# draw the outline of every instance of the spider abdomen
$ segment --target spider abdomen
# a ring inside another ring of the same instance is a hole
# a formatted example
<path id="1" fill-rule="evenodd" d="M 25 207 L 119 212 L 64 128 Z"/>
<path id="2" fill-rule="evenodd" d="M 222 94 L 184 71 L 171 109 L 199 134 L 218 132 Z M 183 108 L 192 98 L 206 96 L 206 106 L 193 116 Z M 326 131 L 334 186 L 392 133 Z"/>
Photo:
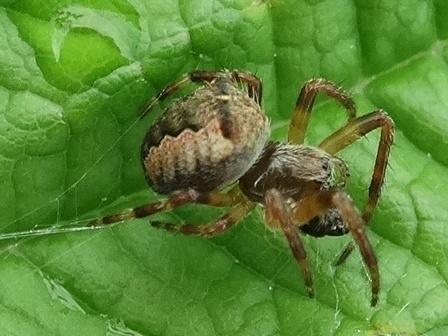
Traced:
<path id="1" fill-rule="evenodd" d="M 143 165 L 147 180 L 154 190 L 161 193 L 166 193 L 189 188 L 201 191 L 211 191 L 222 185 L 235 181 L 249 169 L 260 153 L 269 135 L 269 121 L 256 102 L 240 89 L 228 78 L 220 78 L 206 86 L 199 88 L 192 94 L 181 100 L 176 101 L 167 108 L 161 117 L 156 120 L 150 128 L 143 142 L 141 152 Z"/>

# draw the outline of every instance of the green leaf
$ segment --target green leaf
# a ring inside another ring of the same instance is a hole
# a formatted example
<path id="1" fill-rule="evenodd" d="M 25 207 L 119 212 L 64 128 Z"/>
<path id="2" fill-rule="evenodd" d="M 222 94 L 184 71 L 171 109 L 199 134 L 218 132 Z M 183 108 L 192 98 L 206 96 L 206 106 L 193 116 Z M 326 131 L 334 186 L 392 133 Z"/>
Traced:
<path id="1" fill-rule="evenodd" d="M 448 334 L 448 97 L 448 27 L 446 20 L 448 5 L 442 0 L 272 1 L 241 0 L 231 1 L 116 0 L 38 1 L 2 1 L 0 8 L 0 224 L 2 234 L 73 224 L 80 219 L 104 215 L 157 198 L 144 182 L 138 149 L 149 122 L 137 119 L 141 107 L 161 88 L 191 69 L 237 68 L 255 72 L 263 79 L 265 92 L 263 107 L 272 119 L 273 138 L 285 139 L 289 120 L 301 85 L 310 77 L 323 76 L 352 91 L 362 114 L 381 107 L 395 119 L 397 130 L 383 195 L 368 232 L 379 260 L 382 285 L 378 307 L 370 308 L 370 284 L 358 253 L 354 253 L 345 265 L 335 268 L 332 262 L 351 236 L 319 239 L 304 237 L 315 281 L 316 299 L 306 297 L 302 277 L 281 234 L 266 229 L 260 208 L 223 236 L 212 240 L 176 235 L 148 227 L 147 220 L 133 220 L 109 229 L 1 241 L 0 276 L 0 335 L 398 335 L 442 336 Z M 360 208 L 365 200 L 379 138 L 376 131 L 346 150 L 342 155 L 351 167 L 352 177 L 348 190 Z M 314 144 L 344 123 L 344 113 L 335 103 L 321 99 L 314 112 L 307 141 Z M 216 216 L 217 212 L 205 207 L 192 205 L 166 215 L 179 222 L 203 222 Z"/>

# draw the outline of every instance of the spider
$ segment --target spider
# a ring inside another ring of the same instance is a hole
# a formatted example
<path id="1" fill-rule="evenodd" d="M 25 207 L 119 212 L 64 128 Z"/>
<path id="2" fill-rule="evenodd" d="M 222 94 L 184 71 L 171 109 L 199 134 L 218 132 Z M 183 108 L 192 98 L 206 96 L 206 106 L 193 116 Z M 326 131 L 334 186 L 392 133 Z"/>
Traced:
<path id="1" fill-rule="evenodd" d="M 91 225 L 106 225 L 129 219 L 145 217 L 161 211 L 165 211 L 190 203 L 200 203 L 218 207 L 230 207 L 229 211 L 214 222 L 204 225 L 176 225 L 154 221 L 150 223 L 154 227 L 189 235 L 212 237 L 229 229 L 244 218 L 259 204 L 264 207 L 265 220 L 268 227 L 282 231 L 303 274 L 306 289 L 310 297 L 315 296 L 311 272 L 304 247 L 300 237 L 302 233 L 317 237 L 328 235 L 337 236 L 351 232 L 370 275 L 371 285 L 371 305 L 375 306 L 378 300 L 380 283 L 377 259 L 363 227 L 370 219 L 379 199 L 394 134 L 394 121 L 381 109 L 356 118 L 355 103 L 343 90 L 330 81 L 320 78 L 312 79 L 306 82 L 300 92 L 289 128 L 287 143 L 269 141 L 269 120 L 260 107 L 262 96 L 262 82 L 250 72 L 224 70 L 220 71 L 194 71 L 165 87 L 157 97 L 153 99 L 142 115 L 142 119 L 154 105 L 177 91 L 188 83 L 198 83 L 199 87 L 193 92 L 171 103 L 151 125 L 141 145 L 141 159 L 146 179 L 152 189 L 161 194 L 169 195 L 167 199 L 140 206 L 123 213 L 107 216 L 93 221 Z M 362 216 L 344 190 L 349 173 L 347 165 L 335 154 L 376 128 L 381 128 L 381 135 L 366 205 Z M 303 144 L 315 98 L 320 91 L 345 107 L 348 119 L 344 126 L 326 138 L 316 147 Z M 355 247 L 350 242 L 341 254 L 337 264 L 341 264 Z"/>

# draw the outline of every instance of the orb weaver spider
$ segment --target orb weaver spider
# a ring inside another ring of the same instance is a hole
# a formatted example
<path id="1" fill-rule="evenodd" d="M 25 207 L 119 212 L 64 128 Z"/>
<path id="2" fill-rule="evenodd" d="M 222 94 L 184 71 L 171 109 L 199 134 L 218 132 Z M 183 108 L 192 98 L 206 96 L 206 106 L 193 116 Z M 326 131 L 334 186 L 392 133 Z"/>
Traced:
<path id="1" fill-rule="evenodd" d="M 144 217 L 181 206 L 188 203 L 200 203 L 218 207 L 231 207 L 225 215 L 213 222 L 205 225 L 176 225 L 154 221 L 149 222 L 154 227 L 189 235 L 212 237 L 229 229 L 252 211 L 258 203 L 264 206 L 266 224 L 271 228 L 280 230 L 284 233 L 294 257 L 302 270 L 306 289 L 311 298 L 314 294 L 312 275 L 300 234 L 304 233 L 316 237 L 327 235 L 338 236 L 351 232 L 369 272 L 371 281 L 371 306 L 377 305 L 380 283 L 377 259 L 365 232 L 364 225 L 369 222 L 380 196 L 394 134 L 394 122 L 382 109 L 356 118 L 355 103 L 343 90 L 330 81 L 320 78 L 309 80 L 301 89 L 290 124 L 287 143 L 269 141 L 269 122 L 260 105 L 262 98 L 262 83 L 254 74 L 240 71 L 194 71 L 167 86 L 146 108 L 142 117 L 157 103 L 191 82 L 203 84 L 192 93 L 170 104 L 149 128 L 141 147 L 141 159 L 147 182 L 156 192 L 169 195 L 168 199 L 140 206 L 123 213 L 108 216 L 95 220 L 91 224 L 95 226 L 115 223 L 125 220 Z M 343 188 L 350 173 L 345 163 L 334 155 L 364 135 L 381 127 L 381 135 L 366 205 L 361 215 Z M 310 116 L 316 96 L 321 91 L 345 108 L 348 120 L 344 126 L 326 138 L 316 147 L 303 144 Z M 341 264 L 354 248 L 352 243 L 347 245 L 337 263 Z M 221 191 L 227 186 L 231 186 L 229 190 Z"/>

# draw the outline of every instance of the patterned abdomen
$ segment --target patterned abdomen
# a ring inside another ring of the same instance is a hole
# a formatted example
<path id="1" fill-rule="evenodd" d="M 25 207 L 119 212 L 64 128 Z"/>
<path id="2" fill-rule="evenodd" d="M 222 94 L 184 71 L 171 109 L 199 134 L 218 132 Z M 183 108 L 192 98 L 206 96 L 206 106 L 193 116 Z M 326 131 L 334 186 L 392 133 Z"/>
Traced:
<path id="1" fill-rule="evenodd" d="M 252 165 L 260 153 L 269 135 L 269 124 L 267 118 L 256 102 L 240 89 L 229 78 L 220 78 L 206 86 L 200 88 L 190 95 L 180 100 L 174 101 L 154 123 L 150 128 L 143 142 L 141 149 L 142 161 L 147 181 L 156 192 L 165 193 L 191 188 L 202 191 L 210 191 L 240 178 Z"/>

